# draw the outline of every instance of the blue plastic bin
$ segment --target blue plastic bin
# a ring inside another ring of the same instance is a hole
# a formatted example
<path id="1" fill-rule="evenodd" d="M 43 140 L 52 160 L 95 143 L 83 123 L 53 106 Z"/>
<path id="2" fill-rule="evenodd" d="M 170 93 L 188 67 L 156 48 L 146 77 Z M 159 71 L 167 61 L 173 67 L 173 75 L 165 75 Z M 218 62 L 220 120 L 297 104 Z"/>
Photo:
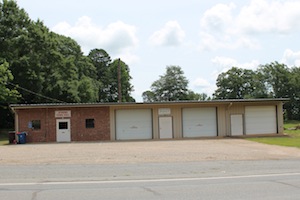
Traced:
<path id="1" fill-rule="evenodd" d="M 25 144 L 26 142 L 26 137 L 27 133 L 25 132 L 20 132 L 17 134 L 18 140 L 18 144 Z"/>

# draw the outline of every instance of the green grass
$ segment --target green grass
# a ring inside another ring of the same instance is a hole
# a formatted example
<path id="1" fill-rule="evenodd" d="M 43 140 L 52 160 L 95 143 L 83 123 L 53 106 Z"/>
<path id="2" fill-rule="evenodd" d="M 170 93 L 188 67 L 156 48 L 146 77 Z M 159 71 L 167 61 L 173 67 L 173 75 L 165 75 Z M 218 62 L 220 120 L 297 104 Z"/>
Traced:
<path id="1" fill-rule="evenodd" d="M 0 145 L 4 145 L 9 144 L 8 135 L 9 130 L 3 129 L 1 129 L 0 132 Z"/>
<path id="2" fill-rule="evenodd" d="M 267 144 L 276 145 L 293 147 L 297 147 L 300 148 L 300 129 L 296 130 L 289 130 L 287 129 L 294 128 L 300 125 L 300 121 L 288 121 L 284 123 L 284 129 L 285 127 L 284 133 L 287 134 L 287 137 L 266 137 L 248 138 L 247 140 L 263 143 Z"/>

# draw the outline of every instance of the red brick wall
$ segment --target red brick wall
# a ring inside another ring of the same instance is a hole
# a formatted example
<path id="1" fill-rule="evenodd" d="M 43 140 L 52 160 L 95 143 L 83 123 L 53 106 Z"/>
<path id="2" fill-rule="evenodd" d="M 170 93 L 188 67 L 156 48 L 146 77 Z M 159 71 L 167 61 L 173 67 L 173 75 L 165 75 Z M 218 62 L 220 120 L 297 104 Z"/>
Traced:
<path id="1" fill-rule="evenodd" d="M 24 131 L 28 133 L 26 140 L 28 142 L 46 142 L 46 131 L 45 127 L 46 115 L 45 109 L 33 109 L 29 110 L 25 109 L 26 110 L 21 110 L 17 111 L 18 115 L 18 119 L 19 121 L 18 123 L 19 127 L 19 131 L 23 132 Z M 41 120 L 41 129 L 39 130 L 33 130 L 29 128 L 28 127 L 28 123 L 33 120 Z"/>
<path id="2" fill-rule="evenodd" d="M 76 108 L 71 110 L 72 114 L 71 121 L 72 132 L 71 136 L 71 140 L 74 141 L 89 141 L 106 140 L 110 140 L 110 126 L 109 113 L 109 109 L 108 107 L 105 107 L 101 108 Z M 87 119 L 94 119 L 95 127 L 93 128 L 86 128 L 85 124 L 86 120 Z"/>
<path id="3" fill-rule="evenodd" d="M 91 141 L 110 140 L 110 128 L 109 107 L 100 107 L 98 108 L 69 108 L 59 109 L 48 108 L 40 109 L 36 108 L 20 110 L 17 111 L 18 115 L 18 119 L 19 131 L 25 131 L 28 133 L 27 138 L 27 142 L 56 142 L 56 125 L 55 110 L 71 110 L 71 141 Z M 33 120 L 41 120 L 41 129 L 35 130 L 28 128 L 28 122 Z M 86 119 L 94 119 L 95 123 L 95 128 L 86 128 L 85 125 Z"/>

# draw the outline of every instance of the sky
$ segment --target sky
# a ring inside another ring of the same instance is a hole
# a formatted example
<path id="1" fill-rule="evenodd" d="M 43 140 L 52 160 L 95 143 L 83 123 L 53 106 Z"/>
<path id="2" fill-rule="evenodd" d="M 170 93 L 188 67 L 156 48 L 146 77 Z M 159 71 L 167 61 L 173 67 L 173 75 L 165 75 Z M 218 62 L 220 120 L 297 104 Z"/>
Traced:
<path id="1" fill-rule="evenodd" d="M 130 67 L 131 83 L 134 87 L 132 95 L 138 102 L 142 102 L 142 93 L 151 88 L 151 84 L 165 74 L 167 66 L 180 66 L 189 82 L 189 89 L 197 93 L 205 93 L 211 96 L 216 89 L 216 80 L 219 74 L 228 71 L 232 66 L 255 70 L 258 66 L 277 61 L 291 67 L 300 65 L 300 0 L 183 0 L 153 0 L 149 1 L 135 0 L 87 0 L 83 1 L 65 0 L 17 0 L 19 7 L 24 8 L 32 20 L 40 19 L 52 31 L 72 38 L 77 41 L 86 56 L 90 50 L 97 48 L 106 50 L 112 59 L 121 58 Z"/>

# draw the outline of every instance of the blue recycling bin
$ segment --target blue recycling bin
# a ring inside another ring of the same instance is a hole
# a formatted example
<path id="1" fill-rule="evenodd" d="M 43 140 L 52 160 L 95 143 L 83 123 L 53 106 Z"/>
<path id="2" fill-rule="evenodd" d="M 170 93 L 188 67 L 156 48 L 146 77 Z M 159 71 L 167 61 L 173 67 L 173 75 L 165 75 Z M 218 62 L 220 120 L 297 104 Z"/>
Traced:
<path id="1" fill-rule="evenodd" d="M 18 144 L 25 144 L 26 142 L 26 137 L 27 133 L 25 132 L 20 132 L 17 134 L 18 140 Z"/>

